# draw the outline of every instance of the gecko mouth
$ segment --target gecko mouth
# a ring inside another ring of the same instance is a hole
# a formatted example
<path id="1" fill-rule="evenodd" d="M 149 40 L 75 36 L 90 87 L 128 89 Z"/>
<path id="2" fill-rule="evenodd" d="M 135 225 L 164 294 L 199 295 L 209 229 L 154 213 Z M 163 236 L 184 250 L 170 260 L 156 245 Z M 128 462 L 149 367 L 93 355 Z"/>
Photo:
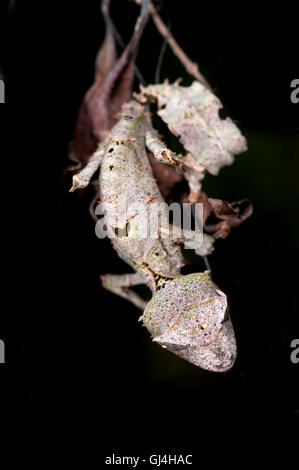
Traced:
<path id="1" fill-rule="evenodd" d="M 231 321 L 228 319 L 222 326 L 214 341 L 205 346 L 201 345 L 192 345 L 170 344 L 164 345 L 167 349 L 193 364 L 207 370 L 215 372 L 225 372 L 231 369 L 234 364 L 237 354 L 237 350 L 235 338 Z"/>
<path id="2" fill-rule="evenodd" d="M 229 314 L 227 320 L 223 322 L 222 327 L 219 333 L 215 342 L 210 348 L 215 355 L 215 361 L 214 365 L 216 370 L 224 372 L 232 368 L 234 364 L 237 354 L 237 349 L 235 337 L 232 324 L 230 319 Z"/>

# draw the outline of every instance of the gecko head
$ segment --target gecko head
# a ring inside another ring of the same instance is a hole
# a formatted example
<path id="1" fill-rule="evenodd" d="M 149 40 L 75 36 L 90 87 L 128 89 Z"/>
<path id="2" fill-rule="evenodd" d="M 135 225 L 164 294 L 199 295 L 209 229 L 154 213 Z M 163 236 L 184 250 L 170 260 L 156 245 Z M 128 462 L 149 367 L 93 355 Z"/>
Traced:
<path id="1" fill-rule="evenodd" d="M 228 311 L 227 298 L 225 294 L 217 288 L 207 272 L 181 276 L 165 281 L 153 296 L 146 308 L 143 315 L 143 323 L 152 335 L 154 341 L 163 347 L 195 365 L 214 372 L 225 372 L 233 366 L 236 356 L 236 344 L 234 332 Z"/>

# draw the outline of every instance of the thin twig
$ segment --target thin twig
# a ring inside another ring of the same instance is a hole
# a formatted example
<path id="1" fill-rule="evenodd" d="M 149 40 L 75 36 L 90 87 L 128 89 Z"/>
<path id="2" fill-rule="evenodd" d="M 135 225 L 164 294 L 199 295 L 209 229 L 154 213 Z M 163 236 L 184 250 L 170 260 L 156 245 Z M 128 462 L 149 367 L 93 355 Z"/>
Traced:
<path id="1" fill-rule="evenodd" d="M 155 75 L 155 82 L 156 84 L 160 82 L 160 77 L 162 64 L 164 57 L 166 49 L 168 43 L 167 38 L 164 38 L 163 42 L 159 55 L 156 68 Z"/>
<path id="2" fill-rule="evenodd" d="M 112 23 L 110 17 L 110 4 L 111 0 L 102 0 L 101 5 L 101 9 L 102 13 L 107 29 L 110 29 L 112 32 Z"/>
<path id="3" fill-rule="evenodd" d="M 207 271 L 208 269 L 211 273 L 211 267 L 207 256 L 203 256 L 203 258 Z"/>
<path id="4" fill-rule="evenodd" d="M 115 38 L 117 42 L 122 49 L 125 49 L 125 45 L 123 40 L 115 25 L 112 20 L 111 16 L 110 15 L 110 0 L 102 0 L 101 8 L 103 17 L 108 29 L 109 29 L 111 33 Z M 134 65 L 135 74 L 139 82 L 144 86 L 146 86 L 146 82 L 143 77 L 141 73 L 136 65 Z"/>
<path id="5" fill-rule="evenodd" d="M 116 80 L 119 75 L 120 71 L 124 69 L 125 67 L 130 61 L 135 53 L 144 28 L 149 18 L 150 0 L 142 0 L 140 14 L 136 22 L 133 34 L 129 43 L 118 60 L 115 66 L 109 73 L 107 77 L 106 83 L 110 88 Z"/>
<path id="6" fill-rule="evenodd" d="M 154 23 L 156 27 L 159 32 L 167 41 L 173 52 L 176 56 L 181 62 L 184 66 L 187 72 L 195 78 L 205 86 L 211 90 L 211 87 L 207 81 L 199 71 L 197 64 L 191 61 L 191 59 L 187 56 L 183 50 L 179 45 L 161 18 L 157 11 L 152 2 L 150 2 L 150 13 L 152 17 Z"/>

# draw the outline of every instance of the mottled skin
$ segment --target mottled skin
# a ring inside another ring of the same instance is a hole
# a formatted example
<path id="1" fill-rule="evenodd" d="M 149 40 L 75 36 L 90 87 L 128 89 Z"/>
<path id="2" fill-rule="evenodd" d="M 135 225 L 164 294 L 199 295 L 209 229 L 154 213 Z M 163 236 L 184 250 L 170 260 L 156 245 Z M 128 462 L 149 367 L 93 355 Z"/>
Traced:
<path id="1" fill-rule="evenodd" d="M 211 280 L 207 273 L 184 275 L 180 274 L 184 261 L 180 244 L 181 240 L 173 239 L 176 233 L 173 227 L 173 238 L 161 238 L 158 233 L 156 239 L 136 237 L 140 228 L 138 206 L 139 202 L 146 211 L 146 219 L 150 226 L 149 209 L 151 202 L 163 203 L 163 199 L 153 175 L 146 151 L 146 143 L 157 159 L 169 164 L 177 165 L 177 159 L 158 138 L 153 129 L 142 105 L 132 101 L 122 107 L 122 114 L 119 121 L 91 159 L 89 165 L 74 177 L 72 190 L 86 186 L 101 163 L 101 168 L 99 180 L 101 201 L 106 210 L 105 221 L 117 233 L 126 230 L 125 236 L 118 236 L 111 241 L 121 258 L 134 268 L 136 274 L 101 276 L 104 287 L 129 300 L 145 311 L 141 318 L 152 335 L 154 341 L 193 364 L 212 371 L 223 372 L 232 367 L 236 356 L 236 345 L 232 325 L 228 314 L 226 297 Z M 148 304 L 128 287 L 145 282 L 152 289 L 153 297 Z M 119 220 L 117 210 L 121 196 L 128 204 L 135 203 L 136 209 L 123 220 Z M 210 253 L 212 249 L 212 238 L 205 235 L 203 245 L 196 251 L 203 255 Z"/>
<path id="2" fill-rule="evenodd" d="M 149 127 L 149 123 L 142 106 L 134 104 L 132 107 L 129 103 L 123 109 L 123 118 L 113 130 L 113 137 L 108 144 L 106 154 L 102 161 L 99 182 L 101 202 L 109 204 L 109 211 L 106 216 L 106 222 L 119 230 L 126 228 L 128 236 L 113 239 L 114 248 L 118 251 L 119 256 L 145 277 L 152 291 L 156 291 L 156 279 L 160 276 L 171 278 L 178 275 L 184 262 L 179 245 L 169 238 L 159 238 L 158 239 L 133 237 L 140 229 L 140 220 L 138 210 L 139 202 L 147 212 L 146 220 L 149 220 L 151 204 L 164 202 L 153 174 L 147 155 L 144 136 Z M 131 215 L 121 225 L 117 219 L 117 210 L 119 201 L 121 197 L 126 200 L 128 206 L 134 205 L 136 208 Z M 163 211 L 167 215 L 165 206 Z"/>
<path id="3" fill-rule="evenodd" d="M 153 340 L 170 351 L 196 365 L 209 370 L 224 372 L 232 367 L 237 354 L 233 328 L 229 316 L 226 296 L 217 287 L 212 281 L 208 273 L 195 273 L 189 275 L 177 277 L 170 281 L 166 281 L 149 303 L 143 315 L 143 323 L 152 334 Z"/>

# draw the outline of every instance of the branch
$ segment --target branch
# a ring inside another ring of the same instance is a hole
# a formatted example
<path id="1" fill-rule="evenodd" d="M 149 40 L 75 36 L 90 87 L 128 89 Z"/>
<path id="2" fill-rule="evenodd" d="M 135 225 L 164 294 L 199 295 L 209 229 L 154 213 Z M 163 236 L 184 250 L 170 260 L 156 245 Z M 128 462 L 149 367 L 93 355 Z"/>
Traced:
<path id="1" fill-rule="evenodd" d="M 191 61 L 191 59 L 187 56 L 165 24 L 158 13 L 152 2 L 150 2 L 150 13 L 152 17 L 154 23 L 156 27 L 159 32 L 165 39 L 169 45 L 175 55 L 181 62 L 185 68 L 187 72 L 191 75 L 198 81 L 211 90 L 211 87 L 207 81 L 199 71 L 197 64 Z"/>
<path id="2" fill-rule="evenodd" d="M 102 0 L 101 9 L 104 20 L 107 27 L 107 28 L 114 37 L 121 48 L 123 50 L 125 49 L 125 45 L 123 40 L 111 18 L 110 13 L 110 0 Z M 135 74 L 139 82 L 145 85 L 145 81 L 136 64 L 134 64 L 134 66 Z"/>
<path id="3" fill-rule="evenodd" d="M 137 47 L 139 42 L 144 28 L 148 20 L 149 14 L 150 4 L 150 0 L 142 0 L 140 14 L 136 22 L 133 34 L 129 43 L 119 59 L 115 66 L 110 72 L 107 77 L 106 84 L 106 88 L 112 88 L 120 74 L 128 64 L 131 60 L 136 52 Z"/>

